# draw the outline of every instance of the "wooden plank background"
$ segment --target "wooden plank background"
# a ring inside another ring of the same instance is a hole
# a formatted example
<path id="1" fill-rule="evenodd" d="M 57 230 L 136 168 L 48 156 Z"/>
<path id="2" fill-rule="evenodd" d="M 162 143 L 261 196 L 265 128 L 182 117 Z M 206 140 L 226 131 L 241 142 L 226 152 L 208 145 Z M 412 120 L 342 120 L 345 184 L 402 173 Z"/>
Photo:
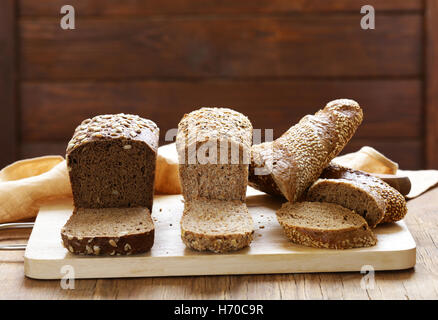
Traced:
<path id="1" fill-rule="evenodd" d="M 0 2 L 0 108 L 1 112 L 0 119 L 0 167 L 17 159 L 18 155 L 18 131 L 16 126 L 18 110 L 16 96 L 16 20 L 15 13 L 16 9 L 14 0 L 5 0 Z"/>
<path id="2" fill-rule="evenodd" d="M 429 83 L 436 79 L 425 67 L 436 62 L 436 52 L 431 54 L 426 43 L 436 43 L 436 33 L 424 34 L 437 23 L 425 15 L 425 3 L 420 0 L 334 0 L 261 0 L 238 2 L 227 0 L 202 1 L 198 0 L 158 0 L 70 1 L 77 13 L 76 30 L 63 30 L 59 27 L 61 0 L 19 0 L 15 8 L 17 17 L 15 41 L 18 45 L 12 58 L 17 58 L 19 81 L 15 106 L 18 158 L 53 153 L 64 154 L 65 146 L 75 127 L 84 118 L 103 113 L 127 112 L 155 120 L 161 128 L 161 143 L 167 130 L 175 127 L 183 114 L 201 106 L 230 106 L 248 115 L 255 128 L 273 128 L 276 137 L 306 114 L 315 112 L 330 100 L 341 97 L 355 98 L 364 108 L 364 122 L 345 152 L 355 151 L 363 145 L 371 145 L 398 162 L 403 169 L 438 167 L 432 151 L 438 143 L 432 121 L 427 122 L 426 112 L 434 114 L 437 104 L 436 89 L 429 90 Z M 360 7 L 367 3 L 376 8 L 376 30 L 360 29 Z M 426 3 L 427 10 L 437 10 L 433 5 Z M 0 158 L 3 165 L 9 160 Z"/>

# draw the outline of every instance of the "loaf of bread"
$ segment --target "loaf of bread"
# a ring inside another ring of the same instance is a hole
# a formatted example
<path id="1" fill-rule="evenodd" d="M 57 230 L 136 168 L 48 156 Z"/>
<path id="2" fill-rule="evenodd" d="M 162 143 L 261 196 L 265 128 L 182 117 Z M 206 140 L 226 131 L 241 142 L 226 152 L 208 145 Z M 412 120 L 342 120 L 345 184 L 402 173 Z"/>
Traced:
<path id="1" fill-rule="evenodd" d="M 67 148 L 66 155 L 75 208 L 147 207 L 152 212 L 153 190 L 159 134 L 159 130 L 155 123 L 135 115 L 117 114 L 115 115 L 103 115 L 85 120 L 77 128 Z"/>
<path id="2" fill-rule="evenodd" d="M 179 160 L 179 170 L 182 192 L 186 201 L 203 197 L 209 199 L 232 200 L 245 200 L 248 181 L 248 166 L 250 159 L 250 150 L 252 142 L 252 126 L 248 118 L 236 111 L 226 108 L 202 108 L 185 115 L 179 123 L 176 143 Z"/>
<path id="3" fill-rule="evenodd" d="M 181 234 L 183 242 L 192 249 L 202 251 L 206 250 L 221 253 L 240 249 L 249 245 L 252 240 L 253 230 L 253 223 L 245 204 L 249 162 L 252 139 L 252 126 L 249 120 L 242 114 L 227 108 L 202 108 L 185 115 L 179 124 L 176 142 L 179 159 L 179 172 L 182 191 L 185 200 L 184 213 L 181 222 Z"/>
<path id="4" fill-rule="evenodd" d="M 398 221 L 404 218 L 407 212 L 407 208 L 406 201 L 403 195 L 395 189 L 380 179 L 365 172 L 344 167 L 332 163 L 321 173 L 321 178 L 328 179 L 342 179 L 352 181 L 361 184 L 366 188 L 379 195 L 385 202 L 385 213 L 383 219 L 379 222 L 381 223 Z"/>
<path id="5" fill-rule="evenodd" d="M 359 215 L 348 209 L 336 204 L 331 203 L 311 202 L 301 202 L 297 203 L 285 202 L 277 212 L 277 218 L 289 240 L 297 244 L 313 247 L 321 248 L 344 249 L 373 246 L 377 243 L 377 239 L 369 227 L 366 221 Z"/>
<path id="6" fill-rule="evenodd" d="M 265 143 L 262 147 L 252 147 L 251 167 L 249 180 L 251 186 L 263 191 L 278 193 L 275 184 L 287 200 L 294 202 L 301 200 L 307 189 L 319 176 L 332 159 L 337 156 L 351 138 L 362 121 L 363 117 L 362 109 L 356 101 L 345 99 L 330 101 L 325 107 L 314 115 L 308 115 L 303 118 L 280 137 L 271 143 Z M 257 177 L 256 171 L 260 172 L 261 168 L 266 168 L 267 175 L 263 178 Z"/>
<path id="7" fill-rule="evenodd" d="M 148 208 L 106 208 L 94 209 L 76 208 L 74 212 L 61 231 L 61 235 L 64 246 L 72 253 L 76 254 L 95 255 L 127 255 L 146 252 L 150 250 L 154 242 L 154 225 L 149 212 Z"/>
<path id="8" fill-rule="evenodd" d="M 382 221 L 385 215 L 386 203 L 385 199 L 378 193 L 367 185 L 365 184 L 350 180 L 340 179 L 319 179 L 308 190 L 306 198 L 307 201 L 314 201 L 334 203 L 338 204 L 359 214 L 365 219 L 370 227 L 373 228 Z"/>

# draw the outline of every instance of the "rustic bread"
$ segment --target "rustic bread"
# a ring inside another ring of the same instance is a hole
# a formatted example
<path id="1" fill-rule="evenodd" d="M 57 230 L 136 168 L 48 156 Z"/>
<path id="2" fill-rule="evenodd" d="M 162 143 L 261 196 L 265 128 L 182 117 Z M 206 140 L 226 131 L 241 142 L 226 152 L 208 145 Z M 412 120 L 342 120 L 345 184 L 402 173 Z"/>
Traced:
<path id="1" fill-rule="evenodd" d="M 179 123 L 176 143 L 180 166 L 179 170 L 182 192 L 186 201 L 200 197 L 225 200 L 245 200 L 248 180 L 248 167 L 250 156 L 250 149 L 252 141 L 252 126 L 248 118 L 240 113 L 228 108 L 202 108 L 185 115 Z M 222 144 L 224 146 L 223 151 L 223 155 L 220 151 Z M 233 150 L 238 154 L 233 158 Z"/>
<path id="2" fill-rule="evenodd" d="M 186 203 L 181 223 L 181 234 L 183 242 L 189 247 L 195 250 L 202 251 L 211 251 L 219 253 L 238 250 L 247 246 L 252 242 L 254 232 L 252 219 L 245 204 L 238 200 L 231 200 L 229 201 L 200 198 Z"/>
<path id="3" fill-rule="evenodd" d="M 307 189 L 319 176 L 332 159 L 337 156 L 353 135 L 362 121 L 363 115 L 362 110 L 358 103 L 352 100 L 340 99 L 329 102 L 325 107 L 314 115 L 307 115 L 280 137 L 271 143 L 266 143 L 260 148 L 252 147 L 252 160 L 250 174 L 265 166 L 270 174 L 262 179 L 253 174 L 249 176 L 250 185 L 261 190 L 270 190 L 277 194 L 276 188 L 271 187 L 275 184 L 288 201 L 293 202 L 300 201 Z M 271 147 L 272 153 L 268 151 Z"/>
<path id="4" fill-rule="evenodd" d="M 344 167 L 332 163 L 321 173 L 321 178 L 328 179 L 342 179 L 354 181 L 365 186 L 376 194 L 379 194 L 385 202 L 385 214 L 380 223 L 399 221 L 404 218 L 407 212 L 407 208 L 406 201 L 403 195 L 384 181 L 365 172 Z"/>
<path id="5" fill-rule="evenodd" d="M 159 130 L 154 122 L 132 115 L 116 114 L 97 116 L 91 119 L 84 120 L 77 128 L 67 148 L 67 162 L 75 207 L 92 208 L 119 207 L 147 207 L 151 212 L 156 160 L 156 154 L 158 146 Z"/>
<path id="6" fill-rule="evenodd" d="M 179 124 L 176 142 L 180 165 L 179 170 L 182 191 L 185 201 L 183 218 L 181 220 L 182 240 L 190 248 L 201 251 L 206 250 L 221 253 L 240 249 L 249 245 L 252 240 L 253 224 L 245 204 L 249 162 L 252 139 L 252 125 L 246 117 L 236 111 L 226 108 L 202 108 L 185 115 Z"/>
<path id="7" fill-rule="evenodd" d="M 176 150 L 176 144 L 174 143 L 173 143 L 158 147 L 156 166 L 155 183 L 154 189 L 156 193 L 161 194 L 181 194 L 181 187 L 179 179 L 178 158 L 178 154 Z"/>
<path id="8" fill-rule="evenodd" d="M 148 208 L 110 208 L 92 209 L 76 208 L 74 212 L 61 231 L 61 236 L 65 247 L 71 252 L 76 254 L 97 255 L 128 255 L 146 252 L 150 250 L 154 241 L 154 225 Z"/>
<path id="9" fill-rule="evenodd" d="M 364 184 L 349 180 L 341 179 L 319 179 L 310 187 L 307 193 L 306 198 L 307 201 L 314 201 L 336 203 L 357 213 L 364 217 L 370 227 L 374 228 L 377 224 L 383 220 L 385 213 L 386 203 L 382 196 Z"/>
<path id="10" fill-rule="evenodd" d="M 277 218 L 283 229 L 287 237 L 294 243 L 312 247 L 322 248 L 343 249 L 374 246 L 377 242 L 377 239 L 364 219 L 359 215 L 348 209 L 336 204 L 331 203 L 311 202 L 305 202 L 293 203 L 287 202 L 276 212 Z"/>

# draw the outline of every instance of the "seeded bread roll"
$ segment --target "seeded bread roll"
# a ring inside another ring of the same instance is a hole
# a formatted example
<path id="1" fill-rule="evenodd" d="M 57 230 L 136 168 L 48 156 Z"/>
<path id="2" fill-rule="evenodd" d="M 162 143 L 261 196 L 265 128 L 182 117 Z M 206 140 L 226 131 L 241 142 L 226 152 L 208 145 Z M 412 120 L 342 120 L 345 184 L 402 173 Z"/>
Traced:
<path id="1" fill-rule="evenodd" d="M 253 239 L 253 221 L 244 202 L 237 200 L 226 201 L 222 200 L 202 199 L 192 200 L 185 205 L 184 212 L 181 222 L 181 229 L 182 239 L 186 246 L 199 251 L 211 251 L 216 253 L 220 253 L 238 250 L 248 246 Z"/>
<path id="2" fill-rule="evenodd" d="M 155 123 L 134 115 L 116 114 L 97 116 L 91 119 L 84 120 L 77 128 L 67 148 L 67 162 L 75 207 L 84 208 L 139 207 L 147 207 L 151 212 L 152 208 L 154 178 L 159 135 L 159 130 Z"/>
<path id="3" fill-rule="evenodd" d="M 142 253 L 150 250 L 154 241 L 154 225 L 148 208 L 114 208 L 92 209 L 76 208 L 70 218 L 61 231 L 61 235 L 64 245 L 71 253 L 89 255 L 126 255 Z"/>
<path id="4" fill-rule="evenodd" d="M 292 203 L 302 199 L 307 189 L 319 176 L 332 159 L 337 156 L 351 138 L 362 121 L 363 117 L 362 109 L 356 101 L 345 99 L 330 101 L 325 107 L 314 115 L 308 115 L 301 119 L 299 123 L 292 127 L 279 138 L 273 142 L 264 144 L 261 148 L 253 147 L 252 154 L 251 173 L 258 169 L 264 167 L 271 173 L 261 180 L 252 173 L 249 178 L 251 186 L 261 190 L 273 190 L 276 194 L 276 188 L 270 187 L 275 184 L 284 196 Z"/>
<path id="5" fill-rule="evenodd" d="M 308 190 L 306 198 L 307 201 L 314 201 L 334 203 L 338 204 L 359 214 L 365 219 L 370 227 L 373 228 L 382 221 L 385 215 L 386 203 L 384 198 L 378 193 L 364 184 L 349 180 L 341 179 L 319 179 Z"/>
<path id="6" fill-rule="evenodd" d="M 406 201 L 403 195 L 384 181 L 365 172 L 340 166 L 332 163 L 321 173 L 321 178 L 328 179 L 343 179 L 356 182 L 363 185 L 377 194 L 385 201 L 385 211 L 384 218 L 379 222 L 381 223 L 398 221 L 404 218 L 407 212 L 407 208 Z"/>
<path id="7" fill-rule="evenodd" d="M 252 126 L 248 118 L 236 111 L 226 108 L 202 108 L 185 115 L 179 123 L 176 143 L 179 160 L 179 170 L 182 192 L 186 201 L 203 197 L 210 199 L 231 200 L 245 200 L 248 180 L 248 166 L 250 159 L 250 151 L 252 140 Z M 225 152 L 221 153 L 221 146 Z"/>
<path id="8" fill-rule="evenodd" d="M 336 204 L 331 203 L 311 202 L 301 202 L 293 204 L 289 202 L 285 202 L 277 212 L 277 218 L 289 240 L 294 243 L 312 247 L 322 248 L 345 249 L 374 246 L 377 242 L 377 239 L 369 227 L 366 221 L 359 215 L 348 209 Z"/>
<path id="9" fill-rule="evenodd" d="M 182 190 L 185 201 L 183 217 L 181 221 L 181 234 L 183 242 L 192 249 L 202 251 L 206 250 L 221 253 L 240 249 L 249 245 L 252 240 L 253 224 L 245 204 L 249 161 L 252 138 L 252 125 L 246 117 L 236 111 L 226 108 L 203 108 L 185 115 L 179 124 L 176 142 L 180 166 L 179 171 Z"/>

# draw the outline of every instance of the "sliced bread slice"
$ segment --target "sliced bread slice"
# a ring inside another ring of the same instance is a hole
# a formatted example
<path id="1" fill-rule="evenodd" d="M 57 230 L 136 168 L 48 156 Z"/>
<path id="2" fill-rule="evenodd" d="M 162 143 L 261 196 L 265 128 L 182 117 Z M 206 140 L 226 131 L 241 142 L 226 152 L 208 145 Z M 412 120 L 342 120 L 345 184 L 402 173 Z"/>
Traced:
<path id="1" fill-rule="evenodd" d="M 181 237 L 186 246 L 199 251 L 211 251 L 216 253 L 220 253 L 237 250 L 249 246 L 253 238 L 254 229 L 252 220 L 245 203 L 237 200 L 227 200 L 229 201 L 200 198 L 185 203 L 184 213 L 181 222 Z"/>
<path id="2" fill-rule="evenodd" d="M 312 247 L 322 248 L 343 249 L 374 246 L 377 242 L 377 239 L 369 227 L 366 221 L 359 215 L 348 209 L 336 204 L 331 203 L 311 202 L 301 202 L 293 204 L 287 201 L 277 212 L 277 218 L 287 237 L 294 243 Z"/>
<path id="3" fill-rule="evenodd" d="M 380 195 L 385 200 L 386 208 L 384 217 L 380 223 L 394 222 L 403 219 L 407 213 L 407 205 L 404 196 L 398 191 L 382 180 L 365 172 L 348 168 L 331 163 L 323 172 L 319 178 L 334 179 L 342 179 L 354 181 L 364 185 Z"/>
<path id="4" fill-rule="evenodd" d="M 309 189 L 306 197 L 307 201 L 314 201 L 335 203 L 354 211 L 364 217 L 370 227 L 373 228 L 382 221 L 385 215 L 386 204 L 384 198 L 378 193 L 374 191 L 366 185 L 355 181 L 340 179 L 319 179 Z"/>
<path id="5" fill-rule="evenodd" d="M 111 208 L 91 209 L 77 208 L 62 229 L 61 234 L 64 246 L 71 252 L 76 254 L 99 255 L 127 255 L 148 252 L 154 243 L 154 225 L 148 208 L 137 208 Z"/>

